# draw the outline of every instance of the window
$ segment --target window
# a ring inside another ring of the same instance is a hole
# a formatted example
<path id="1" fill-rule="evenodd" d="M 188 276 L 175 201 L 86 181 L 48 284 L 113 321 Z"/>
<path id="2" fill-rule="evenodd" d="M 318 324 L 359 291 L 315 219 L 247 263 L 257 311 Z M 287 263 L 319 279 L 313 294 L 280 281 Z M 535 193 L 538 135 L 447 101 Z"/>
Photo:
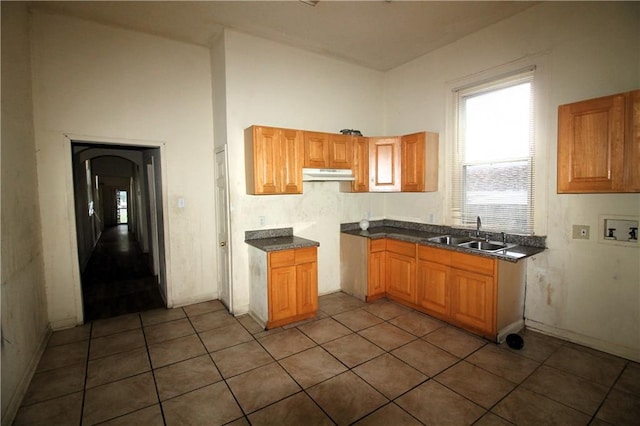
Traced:
<path id="1" fill-rule="evenodd" d="M 456 112 L 456 146 L 454 157 L 452 188 L 452 217 L 454 226 L 475 226 L 477 217 L 481 217 L 483 229 L 533 235 L 534 145 L 533 101 L 534 97 L 533 69 L 457 90 L 454 94 Z"/>

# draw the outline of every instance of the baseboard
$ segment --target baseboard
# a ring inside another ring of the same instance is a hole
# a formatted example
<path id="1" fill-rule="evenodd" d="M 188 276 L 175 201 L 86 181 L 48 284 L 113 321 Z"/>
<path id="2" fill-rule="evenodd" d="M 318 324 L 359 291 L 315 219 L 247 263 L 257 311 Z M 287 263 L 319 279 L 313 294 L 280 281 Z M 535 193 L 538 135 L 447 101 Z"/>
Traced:
<path id="1" fill-rule="evenodd" d="M 584 346 L 633 361 L 640 362 L 640 350 L 616 344 L 587 336 L 544 324 L 527 318 L 525 322 L 526 327 L 534 331 Z"/>
<path id="2" fill-rule="evenodd" d="M 42 356 L 47 346 L 52 330 L 48 325 L 47 327 L 42 335 L 40 342 L 36 351 L 30 360 L 24 373 L 23 376 L 10 399 L 10 401 L 6 409 L 2 414 L 1 425 L 6 426 L 12 425 L 27 391 Z"/>

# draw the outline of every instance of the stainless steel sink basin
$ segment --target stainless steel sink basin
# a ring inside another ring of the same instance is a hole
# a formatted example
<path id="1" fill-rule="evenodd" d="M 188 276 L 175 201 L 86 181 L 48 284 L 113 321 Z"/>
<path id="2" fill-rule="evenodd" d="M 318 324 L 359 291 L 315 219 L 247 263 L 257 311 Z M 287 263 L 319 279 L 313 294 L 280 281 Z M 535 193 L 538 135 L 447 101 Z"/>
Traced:
<path id="1" fill-rule="evenodd" d="M 508 248 L 509 246 L 505 244 L 493 242 L 481 241 L 471 241 L 459 244 L 458 246 L 467 248 L 472 249 L 491 252 L 502 250 Z"/>
<path id="2" fill-rule="evenodd" d="M 463 237 L 458 237 L 447 235 L 435 237 L 427 239 L 428 241 L 441 244 L 452 245 L 457 246 L 461 244 L 466 243 L 471 241 L 471 239 Z"/>

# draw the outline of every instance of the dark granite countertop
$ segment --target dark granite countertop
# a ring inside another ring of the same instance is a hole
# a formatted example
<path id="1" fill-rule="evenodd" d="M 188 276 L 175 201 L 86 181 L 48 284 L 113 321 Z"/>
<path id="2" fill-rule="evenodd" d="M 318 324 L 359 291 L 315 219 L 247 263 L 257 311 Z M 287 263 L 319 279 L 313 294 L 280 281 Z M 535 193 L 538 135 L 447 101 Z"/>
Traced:
<path id="1" fill-rule="evenodd" d="M 506 240 L 510 247 L 506 249 L 495 252 L 482 251 L 463 247 L 428 241 L 429 238 L 445 235 L 469 237 L 469 229 L 461 230 L 445 226 L 429 225 L 389 220 L 371 221 L 370 228 L 366 231 L 362 231 L 357 223 L 341 224 L 341 232 L 352 235 L 373 239 L 387 238 L 414 243 L 437 248 L 441 248 L 486 257 L 499 259 L 514 262 L 545 251 L 546 238 L 537 236 L 525 236 L 510 234 L 506 234 Z M 483 231 L 481 235 L 482 239 L 487 235 L 491 241 L 501 241 L 501 234 L 487 233 Z"/>
<path id="2" fill-rule="evenodd" d="M 319 246 L 319 242 L 299 237 L 293 236 L 293 228 L 279 228 L 266 230 L 248 231 L 245 232 L 245 242 L 250 245 L 266 252 L 278 251 L 285 250 L 308 247 Z"/>

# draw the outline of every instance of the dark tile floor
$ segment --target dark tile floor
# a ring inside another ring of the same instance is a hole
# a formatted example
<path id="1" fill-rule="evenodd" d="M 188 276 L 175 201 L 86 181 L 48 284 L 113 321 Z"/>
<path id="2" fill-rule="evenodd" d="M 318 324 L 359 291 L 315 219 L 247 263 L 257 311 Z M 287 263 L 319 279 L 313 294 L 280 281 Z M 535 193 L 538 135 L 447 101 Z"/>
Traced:
<path id="1" fill-rule="evenodd" d="M 132 233 L 129 234 L 127 225 L 118 225 L 104 230 L 82 275 L 83 306 L 85 322 L 164 307 L 165 305 L 158 289 L 157 279 L 152 273 L 148 265 L 148 258 L 141 250 Z"/>
<path id="2" fill-rule="evenodd" d="M 387 300 L 368 305 L 341 292 L 320 297 L 320 312 L 315 319 L 265 332 L 248 315 L 236 318 L 228 314 L 220 302 L 212 301 L 170 310 L 158 309 L 97 321 L 52 335 L 14 424 L 39 424 L 180 425 L 184 424 L 283 425 L 357 424 L 362 425 L 550 425 L 637 425 L 640 418 L 640 364 L 529 331 L 524 331 L 525 348 L 518 351 L 494 344 Z"/>

